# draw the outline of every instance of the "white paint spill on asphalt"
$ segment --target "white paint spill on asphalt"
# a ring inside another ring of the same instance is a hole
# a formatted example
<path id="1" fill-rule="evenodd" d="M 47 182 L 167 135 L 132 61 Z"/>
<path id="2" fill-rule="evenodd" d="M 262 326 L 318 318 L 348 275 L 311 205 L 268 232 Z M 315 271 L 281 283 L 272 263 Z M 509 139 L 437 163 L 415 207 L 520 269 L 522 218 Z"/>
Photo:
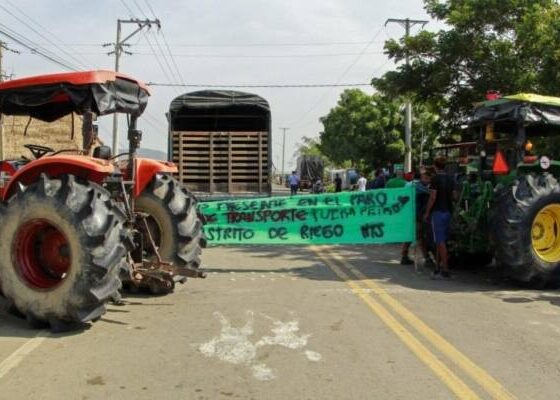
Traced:
<path id="1" fill-rule="evenodd" d="M 271 369 L 266 365 L 266 364 L 262 363 L 261 364 L 257 364 L 252 366 L 253 376 L 257 379 L 263 381 L 267 381 L 271 380 L 275 378 L 275 376 Z"/>
<path id="2" fill-rule="evenodd" d="M 323 356 L 319 353 L 314 351 L 306 350 L 305 353 L 305 355 L 309 361 L 316 362 L 317 362 L 321 361 L 322 357 Z"/>
<path id="3" fill-rule="evenodd" d="M 265 316 L 268 320 L 272 321 L 273 326 L 271 330 L 272 335 L 264 336 L 254 343 L 249 339 L 254 333 L 254 315 L 252 311 L 247 311 L 247 322 L 241 327 L 234 327 L 219 311 L 213 314 L 221 322 L 221 330 L 220 335 L 213 338 L 209 341 L 198 346 L 199 351 L 207 357 L 216 357 L 222 361 L 238 365 L 246 365 L 251 368 L 254 378 L 263 381 L 268 381 L 276 378 L 273 370 L 263 363 L 255 363 L 258 349 L 265 346 L 278 346 L 294 350 L 305 348 L 311 334 L 297 334 L 300 330 L 298 320 L 284 322 Z M 309 361 L 317 362 L 322 359 L 321 353 L 307 350 L 303 353 Z"/>
<path id="4" fill-rule="evenodd" d="M 257 346 L 270 345 L 277 345 L 293 349 L 298 349 L 306 346 L 309 335 L 299 336 L 295 334 L 299 331 L 298 321 L 291 321 L 286 323 L 273 320 L 274 327 L 271 329 L 275 336 L 264 336 L 257 344 Z"/>
<path id="5" fill-rule="evenodd" d="M 210 341 L 199 346 L 199 350 L 208 357 L 216 357 L 223 361 L 235 364 L 247 364 L 252 362 L 256 355 L 256 346 L 248 339 L 253 333 L 253 312 L 247 312 L 248 320 L 244 326 L 240 328 L 232 327 L 229 321 L 219 312 L 215 312 L 214 315 L 221 323 L 221 335 L 210 340 Z"/>

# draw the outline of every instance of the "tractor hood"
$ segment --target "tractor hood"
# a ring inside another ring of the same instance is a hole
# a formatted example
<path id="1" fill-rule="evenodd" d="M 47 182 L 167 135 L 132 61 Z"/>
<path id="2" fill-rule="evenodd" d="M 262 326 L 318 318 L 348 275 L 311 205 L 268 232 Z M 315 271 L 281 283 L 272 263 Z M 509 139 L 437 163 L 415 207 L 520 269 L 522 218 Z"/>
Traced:
<path id="1" fill-rule="evenodd" d="M 27 116 L 48 122 L 51 122 L 71 113 L 82 114 L 88 110 L 100 115 L 116 113 L 127 113 L 139 116 L 145 109 L 149 94 L 147 87 L 141 82 L 120 73 L 109 71 L 88 71 L 35 76 L 0 83 L 0 113 L 7 115 L 20 115 Z"/>
<path id="2" fill-rule="evenodd" d="M 520 125 L 526 128 L 527 135 L 544 136 L 551 134 L 557 135 L 560 129 L 560 98 L 533 94 L 518 94 L 482 103 L 476 108 L 474 114 L 469 122 L 469 127 L 479 127 L 484 126 L 489 122 L 493 122 L 496 128 L 506 132 L 517 133 L 515 127 Z"/>

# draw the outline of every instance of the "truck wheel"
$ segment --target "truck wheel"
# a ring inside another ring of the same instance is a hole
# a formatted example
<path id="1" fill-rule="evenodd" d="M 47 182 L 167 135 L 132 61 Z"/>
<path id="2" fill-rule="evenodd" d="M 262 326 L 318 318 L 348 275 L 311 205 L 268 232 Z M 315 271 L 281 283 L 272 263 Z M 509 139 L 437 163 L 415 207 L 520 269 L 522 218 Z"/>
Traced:
<path id="1" fill-rule="evenodd" d="M 183 266 L 195 269 L 199 269 L 201 248 L 206 246 L 206 240 L 202 230 L 202 223 L 197 214 L 196 199 L 172 177 L 167 175 L 156 175 L 144 191 L 135 201 L 135 210 L 149 215 L 146 218 L 151 235 L 159 251 L 161 258 L 165 261 L 172 262 L 179 266 Z M 145 256 L 155 262 L 156 256 L 146 238 L 144 242 Z M 175 275 L 174 280 L 183 282 L 186 277 Z M 140 231 L 144 230 L 143 226 L 139 226 Z"/>
<path id="2" fill-rule="evenodd" d="M 503 189 L 498 193 L 495 203 L 495 209 L 492 216 L 493 238 L 496 249 L 496 262 L 504 268 L 504 274 L 518 281 L 533 283 L 537 287 L 541 287 L 545 284 L 560 277 L 560 186 L 555 178 L 549 174 L 532 174 L 519 177 L 514 184 Z"/>
<path id="3" fill-rule="evenodd" d="M 121 285 L 118 275 L 124 263 L 127 250 L 123 228 L 124 215 L 112 202 L 107 192 L 97 184 L 87 182 L 79 183 L 70 175 L 57 179 L 49 179 L 43 174 L 38 181 L 19 191 L 10 201 L 0 214 L 0 230 L 2 239 L 0 245 L 0 284 L 4 295 L 10 304 L 22 314 L 33 327 L 50 326 L 53 331 L 62 331 L 79 327 L 82 323 L 99 319 L 105 312 L 105 303 L 118 292 Z"/>

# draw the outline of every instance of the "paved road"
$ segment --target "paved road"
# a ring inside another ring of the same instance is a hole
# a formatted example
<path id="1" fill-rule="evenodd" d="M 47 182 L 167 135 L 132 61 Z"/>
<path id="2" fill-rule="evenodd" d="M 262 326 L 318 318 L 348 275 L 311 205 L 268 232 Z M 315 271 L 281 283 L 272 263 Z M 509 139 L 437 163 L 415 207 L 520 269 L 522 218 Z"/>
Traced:
<path id="1" fill-rule="evenodd" d="M 192 280 L 171 295 L 162 297 L 127 297 L 127 306 L 112 306 L 104 318 L 88 330 L 70 335 L 51 335 L 46 332 L 27 330 L 21 321 L 0 313 L 0 399 L 371 399 L 451 399 L 455 398 L 556 399 L 560 390 L 560 297 L 557 291 L 529 291 L 487 282 L 485 275 L 459 271 L 453 281 L 431 281 L 426 271 L 415 272 L 413 268 L 399 266 L 397 247 L 364 246 L 360 247 L 255 247 L 206 249 L 203 260 L 210 273 L 207 280 Z"/>

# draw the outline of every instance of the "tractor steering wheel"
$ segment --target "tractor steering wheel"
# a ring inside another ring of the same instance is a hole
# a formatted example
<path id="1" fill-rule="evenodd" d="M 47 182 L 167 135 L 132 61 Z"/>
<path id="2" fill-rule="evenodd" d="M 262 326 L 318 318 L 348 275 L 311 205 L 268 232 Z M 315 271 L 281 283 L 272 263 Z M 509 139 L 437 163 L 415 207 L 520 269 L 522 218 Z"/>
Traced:
<path id="1" fill-rule="evenodd" d="M 39 159 L 49 152 L 54 152 L 54 149 L 50 148 L 50 147 L 32 144 L 25 144 L 24 147 L 30 150 L 33 155 L 35 159 Z"/>

